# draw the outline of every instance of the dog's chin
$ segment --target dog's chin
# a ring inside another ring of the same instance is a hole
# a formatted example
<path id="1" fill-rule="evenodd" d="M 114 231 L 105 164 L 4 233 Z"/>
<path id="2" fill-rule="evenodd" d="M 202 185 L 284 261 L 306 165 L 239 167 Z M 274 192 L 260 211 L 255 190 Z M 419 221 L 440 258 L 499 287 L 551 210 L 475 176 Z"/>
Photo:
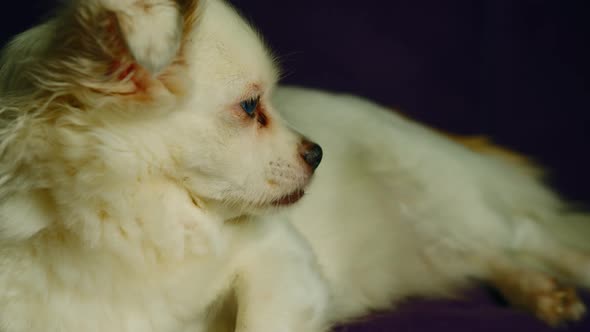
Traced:
<path id="1" fill-rule="evenodd" d="M 251 215 L 265 215 L 282 210 L 291 206 L 295 204 L 300 201 L 305 194 L 305 190 L 303 188 L 299 188 L 287 194 L 277 197 L 264 202 L 254 203 L 243 202 L 244 204 Z"/>
<path id="2" fill-rule="evenodd" d="M 199 201 L 206 201 L 208 208 L 224 219 L 228 220 L 241 217 L 254 216 L 261 216 L 271 214 L 280 211 L 293 205 L 300 201 L 305 194 L 305 190 L 302 188 L 298 188 L 287 194 L 261 202 L 251 202 L 247 200 L 241 200 L 231 199 L 232 203 L 228 203 L 223 201 L 202 199 L 197 200 L 193 199 L 194 202 Z M 196 202 L 195 205 L 200 206 Z"/>
<path id="3" fill-rule="evenodd" d="M 269 205 L 273 207 L 284 207 L 292 205 L 296 203 L 303 197 L 305 193 L 304 189 L 298 189 L 288 194 L 270 202 Z"/>

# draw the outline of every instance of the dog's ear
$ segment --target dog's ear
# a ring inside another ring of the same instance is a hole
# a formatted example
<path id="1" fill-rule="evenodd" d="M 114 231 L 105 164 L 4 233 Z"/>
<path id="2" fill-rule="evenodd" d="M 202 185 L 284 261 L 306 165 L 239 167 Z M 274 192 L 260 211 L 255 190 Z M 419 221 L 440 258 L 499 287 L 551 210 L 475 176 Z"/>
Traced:
<path id="1" fill-rule="evenodd" d="M 142 66 L 153 74 L 157 73 L 169 64 L 176 55 L 179 49 L 182 33 L 182 15 L 175 1 L 159 0 L 128 1 L 122 0 L 97 0 L 95 11 L 107 10 L 111 12 L 112 16 L 106 19 L 103 26 L 92 26 L 94 22 L 90 21 L 90 33 L 99 32 L 91 30 L 105 27 L 107 33 L 113 34 L 114 38 L 121 38 L 125 43 L 126 49 L 119 45 L 119 52 L 129 51 L 130 55 Z M 78 17 L 83 20 L 89 17 Z"/>
<path id="2" fill-rule="evenodd" d="M 30 70 L 33 83 L 42 90 L 61 96 L 67 95 L 84 104 L 97 100 L 97 95 L 112 97 L 124 97 L 128 100 L 153 100 L 156 96 L 181 94 L 185 89 L 184 64 L 184 45 L 188 40 L 197 18 L 198 0 L 74 0 L 45 28 L 52 31 L 51 41 Z"/>
<path id="3" fill-rule="evenodd" d="M 181 46 L 191 30 L 196 18 L 197 0 L 144 0 L 140 1 L 134 0 L 95 0 L 106 9 L 112 12 L 119 28 L 120 35 L 125 41 L 128 50 L 137 62 L 152 73 L 157 73 L 171 63 L 178 54 Z"/>

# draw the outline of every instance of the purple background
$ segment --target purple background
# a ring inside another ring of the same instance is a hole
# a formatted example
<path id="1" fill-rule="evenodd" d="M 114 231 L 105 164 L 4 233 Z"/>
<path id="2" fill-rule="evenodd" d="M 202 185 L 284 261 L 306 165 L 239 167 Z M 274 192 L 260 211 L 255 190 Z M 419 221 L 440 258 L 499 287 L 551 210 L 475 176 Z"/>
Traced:
<path id="1" fill-rule="evenodd" d="M 396 108 L 417 119 L 438 128 L 462 134 L 484 134 L 493 137 L 496 141 L 533 157 L 551 170 L 553 184 L 567 196 L 581 203 L 590 203 L 590 161 L 588 144 L 590 140 L 589 48 L 585 47 L 590 37 L 590 13 L 584 6 L 585 0 L 445 0 L 369 0 L 365 1 L 337 0 L 296 1 L 290 0 L 233 0 L 235 4 L 255 23 L 280 58 L 286 73 L 285 82 L 359 94 Z M 368 321 L 352 325 L 341 330 L 348 332 L 410 331 L 414 332 L 439 331 L 551 331 L 527 315 L 499 305 L 485 291 L 475 291 L 466 301 L 416 301 L 403 305 L 395 313 L 379 315 Z M 54 1 L 11 1 L 0 13 L 0 40 L 5 41 L 12 35 L 37 22 Z M 590 331 L 590 318 L 584 324 L 571 327 L 567 331 Z"/>

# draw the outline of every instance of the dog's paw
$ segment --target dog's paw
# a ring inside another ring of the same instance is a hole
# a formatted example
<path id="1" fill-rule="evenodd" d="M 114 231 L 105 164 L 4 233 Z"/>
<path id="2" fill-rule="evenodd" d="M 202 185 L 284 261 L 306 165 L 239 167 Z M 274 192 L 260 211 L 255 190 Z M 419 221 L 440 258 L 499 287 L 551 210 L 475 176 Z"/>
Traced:
<path id="1" fill-rule="evenodd" d="M 178 5 L 175 1 L 167 0 L 99 0 L 104 7 L 116 14 L 119 28 L 131 54 L 139 64 L 152 73 L 157 73 L 171 63 L 179 50 L 182 37 L 182 14 Z"/>
<path id="2" fill-rule="evenodd" d="M 585 305 L 581 301 L 573 287 L 565 287 L 561 285 L 553 279 L 547 281 L 546 286 L 538 291 L 531 293 L 531 299 L 532 309 L 537 317 L 552 326 L 558 326 L 567 322 L 580 320 L 584 315 L 586 311 Z"/>
<path id="3" fill-rule="evenodd" d="M 544 273 L 527 270 L 509 270 L 497 275 L 494 281 L 495 284 L 509 302 L 514 306 L 530 312 L 539 319 L 552 326 L 558 326 L 568 322 L 580 320 L 584 316 L 586 309 L 577 294 L 574 288 L 563 286 L 554 278 Z"/>

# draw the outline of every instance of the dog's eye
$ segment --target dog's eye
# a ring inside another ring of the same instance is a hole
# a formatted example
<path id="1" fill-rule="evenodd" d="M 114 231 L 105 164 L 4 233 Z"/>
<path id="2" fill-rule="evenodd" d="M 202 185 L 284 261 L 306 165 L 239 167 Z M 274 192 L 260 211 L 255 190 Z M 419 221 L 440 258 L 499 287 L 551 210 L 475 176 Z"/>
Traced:
<path id="1" fill-rule="evenodd" d="M 244 112 L 251 117 L 253 117 L 255 113 L 259 103 L 260 97 L 255 97 L 257 98 L 252 98 L 241 102 L 240 105 Z"/>

